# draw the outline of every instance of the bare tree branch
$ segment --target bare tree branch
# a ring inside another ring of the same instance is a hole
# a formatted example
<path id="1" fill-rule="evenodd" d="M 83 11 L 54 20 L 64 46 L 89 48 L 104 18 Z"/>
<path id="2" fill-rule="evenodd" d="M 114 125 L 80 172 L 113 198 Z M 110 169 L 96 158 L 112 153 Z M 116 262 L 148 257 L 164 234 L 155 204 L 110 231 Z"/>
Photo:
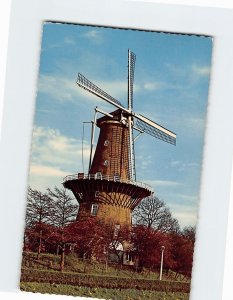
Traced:
<path id="1" fill-rule="evenodd" d="M 160 198 L 154 196 L 150 196 L 142 200 L 138 206 L 134 209 L 133 214 L 133 219 L 136 224 L 144 225 L 145 226 L 149 228 L 153 228 L 162 232 L 178 232 L 180 228 L 179 229 L 179 224 L 177 220 L 173 217 L 168 207 L 166 207 L 165 203 L 159 199 Z"/>

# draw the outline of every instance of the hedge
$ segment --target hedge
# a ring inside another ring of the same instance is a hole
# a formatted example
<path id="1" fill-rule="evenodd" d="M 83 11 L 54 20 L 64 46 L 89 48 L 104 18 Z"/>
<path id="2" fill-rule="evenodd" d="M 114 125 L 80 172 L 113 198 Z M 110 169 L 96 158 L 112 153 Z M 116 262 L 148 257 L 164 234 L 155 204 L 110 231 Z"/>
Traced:
<path id="1" fill-rule="evenodd" d="M 179 282 L 175 281 L 166 281 L 152 280 L 142 279 L 122 278 L 110 276 L 106 276 L 90 275 L 82 274 L 53 272 L 42 270 L 22 269 L 21 278 L 21 282 L 36 282 L 40 283 L 61 284 L 90 287 L 95 288 L 99 287 L 103 288 L 122 289 L 132 289 L 157 291 L 166 292 L 175 292 L 190 293 L 190 283 Z"/>

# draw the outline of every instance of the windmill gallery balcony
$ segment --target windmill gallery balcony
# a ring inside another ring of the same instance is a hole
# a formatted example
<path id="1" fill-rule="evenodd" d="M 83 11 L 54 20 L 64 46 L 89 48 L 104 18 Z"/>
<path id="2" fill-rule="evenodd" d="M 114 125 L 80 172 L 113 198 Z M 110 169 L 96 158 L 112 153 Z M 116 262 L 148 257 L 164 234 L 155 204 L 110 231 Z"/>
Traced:
<path id="1" fill-rule="evenodd" d="M 142 182 L 135 181 L 122 178 L 117 175 L 113 176 L 108 175 L 104 175 L 99 172 L 95 174 L 88 174 L 80 173 L 66 176 L 63 180 L 63 186 L 68 189 L 72 190 L 75 196 L 79 203 L 85 202 L 96 203 L 105 203 L 103 204 L 122 206 L 120 207 L 133 210 L 142 199 L 152 194 L 153 192 L 152 188 L 148 185 Z"/>

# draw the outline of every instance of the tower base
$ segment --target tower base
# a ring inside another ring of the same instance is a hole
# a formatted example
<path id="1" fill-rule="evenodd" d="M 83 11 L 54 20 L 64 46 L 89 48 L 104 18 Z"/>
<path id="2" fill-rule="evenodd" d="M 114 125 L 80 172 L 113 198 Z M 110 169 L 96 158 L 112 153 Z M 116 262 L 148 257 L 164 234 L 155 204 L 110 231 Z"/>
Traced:
<path id="1" fill-rule="evenodd" d="M 71 175 L 64 178 L 63 185 L 66 188 L 71 190 L 78 201 L 80 206 L 77 218 L 88 216 L 95 216 L 105 221 L 125 226 L 131 225 L 131 215 L 132 211 L 139 203 L 142 199 L 152 194 L 152 189 L 146 184 L 114 177 L 95 174 L 90 174 L 86 175 L 82 173 Z"/>

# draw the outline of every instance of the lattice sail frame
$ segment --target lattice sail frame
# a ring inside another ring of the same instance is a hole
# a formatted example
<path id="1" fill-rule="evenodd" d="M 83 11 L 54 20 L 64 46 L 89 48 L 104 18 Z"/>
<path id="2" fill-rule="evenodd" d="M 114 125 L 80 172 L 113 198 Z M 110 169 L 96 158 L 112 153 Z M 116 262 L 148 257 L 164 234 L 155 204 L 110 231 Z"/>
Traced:
<path id="1" fill-rule="evenodd" d="M 128 110 L 131 111 L 133 107 L 133 92 L 134 76 L 135 70 L 136 56 L 133 52 L 129 50 L 128 55 Z"/>
<path id="2" fill-rule="evenodd" d="M 101 89 L 93 83 L 90 81 L 84 76 L 80 73 L 78 73 L 78 77 L 76 82 L 78 86 L 79 86 L 93 94 L 103 99 L 108 101 L 109 100 L 114 103 L 118 105 L 119 106 L 123 107 L 123 105 L 117 100 Z"/>
<path id="3" fill-rule="evenodd" d="M 161 140 L 171 144 L 176 145 L 176 138 L 173 136 L 164 132 L 157 128 L 152 126 L 145 122 L 136 118 L 136 124 L 135 124 L 137 128 L 146 133 Z"/>

